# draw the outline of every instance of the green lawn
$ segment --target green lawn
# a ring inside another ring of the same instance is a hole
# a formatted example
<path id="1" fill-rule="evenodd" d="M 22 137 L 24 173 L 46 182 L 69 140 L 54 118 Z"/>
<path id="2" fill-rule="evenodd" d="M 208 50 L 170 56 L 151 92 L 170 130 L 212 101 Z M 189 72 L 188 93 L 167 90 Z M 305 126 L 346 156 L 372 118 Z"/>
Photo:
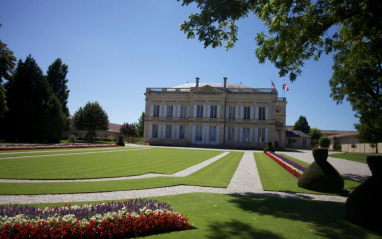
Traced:
<path id="1" fill-rule="evenodd" d="M 255 153 L 255 159 L 259 173 L 262 185 L 264 190 L 269 191 L 276 191 L 291 192 L 300 193 L 323 194 L 329 194 L 301 188 L 297 186 L 297 179 L 274 161 L 267 156 L 263 153 Z M 344 190 L 352 190 L 361 183 L 347 178 L 344 178 L 345 184 Z M 306 167 L 310 165 L 309 164 L 288 156 L 282 155 Z"/>
<path id="2" fill-rule="evenodd" d="M 180 195 L 161 197 L 157 197 L 158 201 L 170 203 L 172 208 L 190 219 L 189 224 L 195 228 L 191 230 L 155 235 L 146 237 L 156 239 L 163 238 L 174 239 L 180 238 L 184 239 L 191 238 L 196 238 L 200 239 L 207 238 L 236 238 L 240 239 L 253 238 L 282 239 L 292 239 L 299 238 L 303 239 L 334 238 L 359 239 L 373 239 L 381 238 L 382 235 L 354 225 L 346 220 L 344 215 L 345 205 L 341 203 L 279 198 L 264 198 L 234 195 L 227 195 L 200 193 L 193 193 Z M 64 204 L 41 204 L 36 206 L 43 207 Z M 77 205 L 86 203 L 82 202 Z"/>
<path id="3" fill-rule="evenodd" d="M 0 178 L 29 179 L 77 179 L 96 178 L 117 177 L 139 175 L 150 173 L 171 174 L 199 163 L 222 153 L 222 151 L 173 149 L 154 148 L 148 149 L 146 148 L 132 149 L 130 147 L 103 149 L 96 153 L 89 151 L 80 151 L 82 150 L 65 152 L 65 155 L 51 155 L 47 152 L 47 156 L 32 157 L 24 158 L 16 158 L 0 159 Z M 18 155 L 25 156 L 25 152 Z M 77 152 L 81 152 L 81 154 L 74 154 Z M 32 155 L 35 152 L 30 151 Z"/>
<path id="4" fill-rule="evenodd" d="M 344 159 L 345 159 L 356 162 L 367 164 L 366 159 L 367 156 L 372 155 L 377 155 L 381 156 L 381 154 L 371 154 L 353 153 L 336 153 L 334 154 L 330 154 L 329 157 Z"/>
<path id="5" fill-rule="evenodd" d="M 114 191 L 154 188 L 181 185 L 191 185 L 198 186 L 219 187 L 226 188 L 230 182 L 243 155 L 243 152 L 231 152 L 226 156 L 204 168 L 186 177 L 160 177 L 140 179 L 128 180 L 104 181 L 90 182 L 67 182 L 45 183 L 0 183 L 0 195 L 34 194 L 49 194 L 72 193 L 80 193 Z M 184 154 L 190 150 L 183 150 Z M 207 152 L 217 152 L 215 151 L 204 151 Z M 166 162 L 161 163 L 166 164 Z"/>

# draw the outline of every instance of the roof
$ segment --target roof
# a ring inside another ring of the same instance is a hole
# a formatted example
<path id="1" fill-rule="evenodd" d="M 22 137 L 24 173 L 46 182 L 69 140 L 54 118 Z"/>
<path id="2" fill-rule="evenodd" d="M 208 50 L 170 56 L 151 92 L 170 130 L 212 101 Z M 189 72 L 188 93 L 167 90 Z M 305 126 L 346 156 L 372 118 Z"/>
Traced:
<path id="1" fill-rule="evenodd" d="M 323 136 L 331 137 L 330 136 L 342 137 L 349 136 L 353 136 L 358 134 L 358 131 L 352 131 L 334 130 L 321 130 Z M 292 131 L 293 127 L 294 126 L 286 126 L 286 130 Z"/>
<path id="2" fill-rule="evenodd" d="M 227 88 L 253 88 L 241 83 L 240 83 L 227 83 Z M 208 85 L 217 88 L 223 88 L 224 86 L 224 84 L 222 83 L 199 83 L 199 87 L 202 87 Z M 185 84 L 179 85 L 172 88 L 192 88 L 196 87 L 196 83 L 187 83 Z"/>
<path id="3" fill-rule="evenodd" d="M 114 132 L 119 133 L 120 131 L 121 126 L 120 124 L 110 123 L 108 125 L 108 130 L 106 131 L 110 132 Z"/>
<path id="4" fill-rule="evenodd" d="M 298 137 L 309 138 L 312 137 L 306 134 L 301 131 L 286 131 L 286 137 Z"/>

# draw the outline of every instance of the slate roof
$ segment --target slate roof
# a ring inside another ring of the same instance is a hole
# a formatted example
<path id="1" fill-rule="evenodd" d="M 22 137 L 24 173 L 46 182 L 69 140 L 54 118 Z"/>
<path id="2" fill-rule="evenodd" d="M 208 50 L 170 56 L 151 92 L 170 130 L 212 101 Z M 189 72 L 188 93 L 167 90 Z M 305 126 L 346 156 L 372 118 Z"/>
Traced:
<path id="1" fill-rule="evenodd" d="M 301 131 L 286 131 L 286 137 L 299 137 L 310 138 L 310 136 L 306 134 Z"/>

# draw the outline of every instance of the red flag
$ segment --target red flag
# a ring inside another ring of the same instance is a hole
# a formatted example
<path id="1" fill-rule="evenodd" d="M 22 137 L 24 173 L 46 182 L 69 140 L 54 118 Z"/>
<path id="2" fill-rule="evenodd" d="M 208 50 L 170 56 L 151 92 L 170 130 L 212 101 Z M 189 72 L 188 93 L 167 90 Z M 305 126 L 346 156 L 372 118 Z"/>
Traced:
<path id="1" fill-rule="evenodd" d="M 273 81 L 271 79 L 271 84 L 273 87 L 274 89 L 275 87 L 275 85 Z"/>

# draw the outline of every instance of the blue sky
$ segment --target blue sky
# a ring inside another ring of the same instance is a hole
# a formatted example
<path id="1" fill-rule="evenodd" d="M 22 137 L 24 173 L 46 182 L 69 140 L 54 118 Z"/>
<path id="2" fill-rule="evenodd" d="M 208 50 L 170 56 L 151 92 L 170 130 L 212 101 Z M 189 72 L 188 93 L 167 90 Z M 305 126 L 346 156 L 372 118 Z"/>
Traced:
<path id="1" fill-rule="evenodd" d="M 145 102 L 144 94 L 146 87 L 170 87 L 193 81 L 199 76 L 202 83 L 212 83 L 223 82 L 223 77 L 227 77 L 229 83 L 242 83 L 255 88 L 270 88 L 272 79 L 281 97 L 282 85 L 285 79 L 291 91 L 286 92 L 287 102 L 287 125 L 293 125 L 300 115 L 305 115 L 310 126 L 326 130 L 354 130 L 354 125 L 357 121 L 348 101 L 338 105 L 330 97 L 329 80 L 332 74 L 332 56 L 324 56 L 318 62 L 310 61 L 304 66 L 302 75 L 294 83 L 290 83 L 287 78 L 279 78 L 277 69 L 270 63 L 260 64 L 255 55 L 255 34 L 265 29 L 262 23 L 252 16 L 238 22 L 239 30 L 239 40 L 234 48 L 227 52 L 224 48 L 204 48 L 204 44 L 195 39 L 191 40 L 180 30 L 180 24 L 187 20 L 190 13 L 197 12 L 195 6 L 182 7 L 176 0 L 146 0 L 138 1 L 116 0 L 111 1 L 91 0 L 67 0 L 63 1 L 39 0 L 0 0 L 0 38 L 14 53 L 17 59 L 24 59 L 31 54 L 45 73 L 53 61 L 59 57 L 69 66 L 68 85 L 70 92 L 68 104 L 71 115 L 89 101 L 98 101 L 108 114 L 110 122 L 122 124 L 124 122 L 136 122 L 144 110 Z"/>

